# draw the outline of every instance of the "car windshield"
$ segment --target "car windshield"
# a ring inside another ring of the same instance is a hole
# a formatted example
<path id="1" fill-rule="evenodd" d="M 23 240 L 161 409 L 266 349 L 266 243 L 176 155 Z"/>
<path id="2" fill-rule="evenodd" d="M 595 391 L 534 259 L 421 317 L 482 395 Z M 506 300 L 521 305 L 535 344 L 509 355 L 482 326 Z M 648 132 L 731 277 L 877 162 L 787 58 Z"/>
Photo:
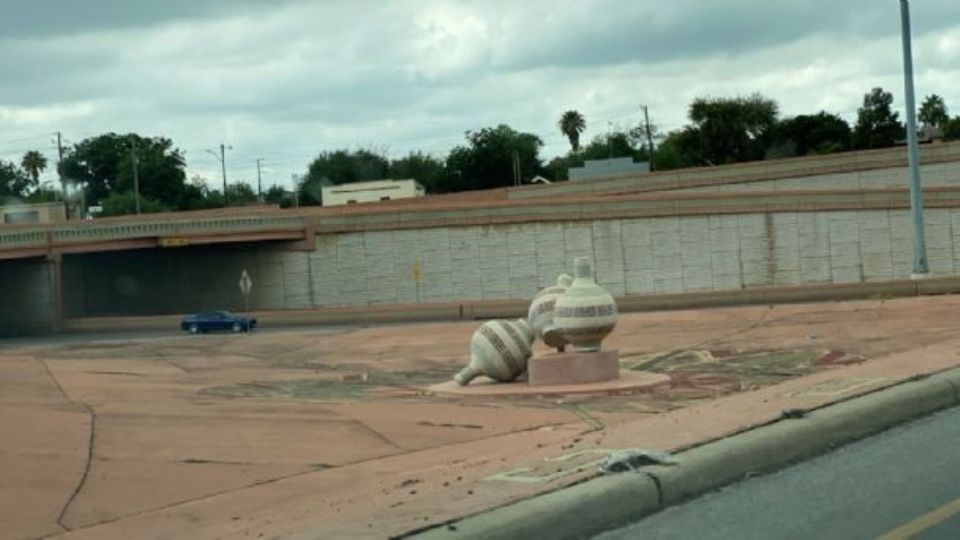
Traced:
<path id="1" fill-rule="evenodd" d="M 960 179 L 960 0 L 340 0 L 0 0 L 0 540 L 53 538 L 592 538 L 960 538 L 960 421 L 949 415 L 960 398 Z"/>

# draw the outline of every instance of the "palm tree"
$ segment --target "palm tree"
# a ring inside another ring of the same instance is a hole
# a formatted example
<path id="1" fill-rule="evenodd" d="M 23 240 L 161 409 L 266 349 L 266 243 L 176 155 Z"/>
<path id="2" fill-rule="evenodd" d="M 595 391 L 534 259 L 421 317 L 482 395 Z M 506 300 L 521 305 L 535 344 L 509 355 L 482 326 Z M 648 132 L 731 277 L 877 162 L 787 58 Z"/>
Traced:
<path id="1" fill-rule="evenodd" d="M 35 187 L 39 185 L 39 174 L 46 169 L 48 163 L 46 157 L 38 151 L 32 150 L 26 152 L 23 156 L 21 163 L 22 168 L 25 170 L 32 180 L 32 185 Z"/>
<path id="2" fill-rule="evenodd" d="M 562 115 L 558 125 L 562 133 L 568 138 L 573 151 L 576 152 L 580 150 L 580 135 L 586 128 L 585 120 L 582 114 L 575 110 L 569 110 Z"/>

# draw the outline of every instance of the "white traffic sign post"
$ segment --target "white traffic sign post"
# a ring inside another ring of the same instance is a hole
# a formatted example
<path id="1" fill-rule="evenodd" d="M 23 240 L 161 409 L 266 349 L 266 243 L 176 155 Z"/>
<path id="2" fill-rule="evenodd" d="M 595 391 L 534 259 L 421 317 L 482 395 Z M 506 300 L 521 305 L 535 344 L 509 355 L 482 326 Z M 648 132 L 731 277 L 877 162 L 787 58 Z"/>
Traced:
<path id="1" fill-rule="evenodd" d="M 245 305 L 245 309 L 246 313 L 249 313 L 249 295 L 252 288 L 253 283 L 246 269 L 244 269 L 241 274 L 239 282 L 239 286 L 242 293 L 244 297 Z"/>

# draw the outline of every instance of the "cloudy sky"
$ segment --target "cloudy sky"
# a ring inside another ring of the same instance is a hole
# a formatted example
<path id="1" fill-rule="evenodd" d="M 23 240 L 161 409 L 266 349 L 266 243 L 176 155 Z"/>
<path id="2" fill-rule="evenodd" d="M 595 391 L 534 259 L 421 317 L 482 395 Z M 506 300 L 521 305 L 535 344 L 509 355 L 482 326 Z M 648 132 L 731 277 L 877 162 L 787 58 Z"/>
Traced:
<path id="1" fill-rule="evenodd" d="M 640 121 L 639 105 L 649 105 L 652 122 L 667 131 L 684 125 L 687 104 L 698 95 L 728 96 L 758 91 L 780 102 L 782 116 L 827 110 L 852 120 L 865 92 L 876 85 L 895 92 L 897 108 L 903 109 L 898 4 L 895 0 L 580 0 L 369 0 L 0 0 L 0 159 L 17 159 L 25 150 L 38 149 L 54 159 L 56 130 L 70 143 L 107 131 L 169 136 L 186 154 L 190 173 L 218 179 L 219 162 L 205 151 L 226 143 L 229 179 L 255 179 L 255 159 L 264 158 L 265 181 L 288 184 L 320 150 L 373 146 L 395 157 L 417 149 L 440 156 L 463 140 L 463 131 L 503 123 L 542 136 L 547 157 L 565 152 L 568 145 L 555 126 L 563 110 L 577 109 L 587 117 L 587 140 L 613 126 L 626 128 Z M 960 3 L 956 0 L 912 0 L 918 96 L 939 93 L 956 114 L 960 111 Z"/>

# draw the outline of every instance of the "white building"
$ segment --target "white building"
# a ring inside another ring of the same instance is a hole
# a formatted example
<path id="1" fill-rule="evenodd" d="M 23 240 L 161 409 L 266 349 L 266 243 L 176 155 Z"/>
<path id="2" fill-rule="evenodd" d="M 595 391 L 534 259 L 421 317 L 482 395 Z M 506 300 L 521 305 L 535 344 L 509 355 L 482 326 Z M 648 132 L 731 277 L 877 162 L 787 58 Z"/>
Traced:
<path id="1" fill-rule="evenodd" d="M 424 187 L 414 179 L 397 180 L 387 179 L 381 180 L 352 183 L 322 187 L 322 206 L 332 206 L 361 203 L 385 201 L 397 199 L 421 197 L 426 195 Z"/>

